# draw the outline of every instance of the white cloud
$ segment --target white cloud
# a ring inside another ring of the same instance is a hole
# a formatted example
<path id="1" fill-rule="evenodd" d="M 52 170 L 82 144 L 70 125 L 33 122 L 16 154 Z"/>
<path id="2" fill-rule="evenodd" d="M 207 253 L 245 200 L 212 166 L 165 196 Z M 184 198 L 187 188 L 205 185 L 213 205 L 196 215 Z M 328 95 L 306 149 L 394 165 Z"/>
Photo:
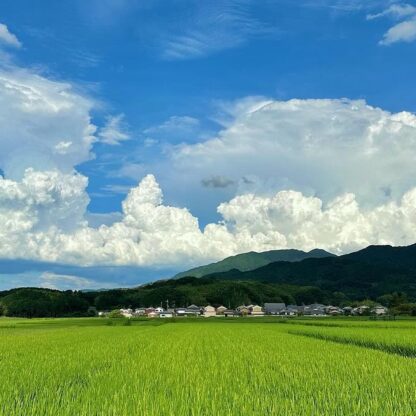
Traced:
<path id="1" fill-rule="evenodd" d="M 70 213 L 82 211 L 86 207 L 77 207 L 83 182 L 68 181 L 62 188 L 57 185 L 64 178 L 51 174 L 49 180 L 56 182 L 50 195 L 44 193 L 51 186 L 45 186 L 46 176 L 42 174 L 43 181 L 33 179 L 30 175 L 40 175 L 29 171 L 27 180 L 42 184 L 29 189 L 7 180 L 0 180 L 1 190 L 0 253 L 1 257 L 22 257 L 80 265 L 105 264 L 126 264 L 157 267 L 195 264 L 250 250 L 264 250 L 295 247 L 307 250 L 319 247 L 338 253 L 351 251 L 373 243 L 408 244 L 416 240 L 416 187 L 407 192 L 398 203 L 390 202 L 368 209 L 361 208 L 353 194 L 343 194 L 326 204 L 316 197 L 309 197 L 295 191 L 282 191 L 270 196 L 261 196 L 249 194 L 238 196 L 218 207 L 223 222 L 209 224 L 201 231 L 197 219 L 186 209 L 162 205 L 162 191 L 153 176 L 149 175 L 142 180 L 138 187 L 132 189 L 123 203 L 123 217 L 111 225 L 92 228 L 78 218 L 65 230 L 61 225 L 66 225 L 71 219 Z M 48 207 L 48 225 L 42 214 Z"/>
<path id="2" fill-rule="evenodd" d="M 193 2 L 187 5 L 187 9 L 180 24 L 172 31 L 164 35 L 161 43 L 163 50 L 162 57 L 169 60 L 180 59 L 190 59 L 208 55 L 226 49 L 239 46 L 251 38 L 261 36 L 273 34 L 277 31 L 266 23 L 255 18 L 250 8 L 252 1 L 236 1 L 232 0 L 221 3 Z"/>
<path id="3" fill-rule="evenodd" d="M 78 265 L 188 266 L 251 250 L 265 250 L 290 247 L 305 249 L 320 247 L 337 252 L 345 252 L 374 243 L 408 244 L 416 240 L 416 199 L 414 155 L 416 151 L 416 116 L 405 112 L 394 114 L 367 105 L 362 101 L 338 100 L 293 100 L 285 102 L 251 98 L 237 102 L 230 110 L 228 120 L 217 137 L 198 144 L 178 146 L 169 166 L 171 175 L 184 174 L 201 189 L 201 179 L 212 177 L 254 183 L 252 192 L 243 192 L 218 206 L 221 222 L 208 224 L 202 230 L 197 218 L 186 209 L 164 205 L 162 192 L 153 175 L 145 176 L 138 186 L 130 190 L 122 205 L 122 214 L 93 227 L 87 209 L 89 199 L 86 191 L 88 180 L 74 170 L 77 164 L 90 158 L 95 129 L 90 120 L 91 101 L 73 91 L 70 86 L 24 71 L 16 71 L 0 73 L 0 165 L 5 171 L 5 178 L 0 178 L 0 257 L 29 259 Z M 255 186 L 262 181 L 268 183 L 268 192 L 261 194 Z M 52 286 L 56 277 L 45 276 Z M 76 281 L 79 286 L 89 283 Z"/>
<path id="4" fill-rule="evenodd" d="M 21 178 L 26 168 L 32 168 L 39 170 L 59 169 L 64 172 L 69 172 L 78 164 L 87 160 L 91 157 L 90 151 L 94 140 L 95 126 L 91 123 L 90 112 L 94 103 L 89 99 L 75 92 L 69 84 L 50 80 L 28 71 L 15 68 L 7 70 L 0 70 L 0 166 L 8 178 Z"/>
<path id="5" fill-rule="evenodd" d="M 4 45 L 13 47 L 18 48 L 19 48 L 23 45 L 21 43 L 14 34 L 9 31 L 8 27 L 4 24 L 0 23 L 0 44 L 4 44 Z"/>
<path id="6" fill-rule="evenodd" d="M 57 274 L 52 272 L 44 272 L 39 276 L 37 286 L 50 289 L 71 290 L 98 289 L 111 288 L 115 286 L 115 283 L 109 284 L 105 282 L 99 282 L 89 279 L 82 277 L 70 275 Z"/>
<path id="7" fill-rule="evenodd" d="M 125 125 L 124 120 L 124 114 L 120 114 L 116 116 L 111 116 L 107 117 L 106 123 L 104 127 L 99 130 L 98 135 L 101 141 L 102 142 L 109 145 L 118 145 L 122 142 L 130 139 L 130 136 Z"/>
<path id="8" fill-rule="evenodd" d="M 416 16 L 415 18 L 399 23 L 388 30 L 380 42 L 381 45 L 390 45 L 394 43 L 401 42 L 413 42 L 416 38 Z"/>
<path id="9" fill-rule="evenodd" d="M 97 228 L 102 225 L 111 225 L 116 222 L 121 220 L 122 218 L 122 213 L 118 211 L 114 211 L 116 212 L 101 213 L 97 213 L 87 212 L 86 214 L 86 218 L 88 222 L 88 225 L 93 228 Z"/>
<path id="10" fill-rule="evenodd" d="M 367 20 L 372 20 L 387 16 L 390 16 L 397 19 L 404 18 L 410 16 L 416 15 L 416 7 L 409 4 L 393 4 L 385 10 L 379 13 L 367 15 Z"/>
<path id="11" fill-rule="evenodd" d="M 144 130 L 143 133 L 148 136 L 146 140 L 145 145 L 153 145 L 160 141 L 167 140 L 170 142 L 182 142 L 193 141 L 199 132 L 200 124 L 199 120 L 195 118 L 187 116 L 171 116 L 170 118 L 159 125 L 150 127 Z"/>
<path id="12" fill-rule="evenodd" d="M 120 168 L 115 171 L 111 171 L 108 175 L 109 177 L 128 178 L 133 179 L 136 181 L 146 173 L 146 166 L 142 164 L 138 163 L 130 162 L 124 162 Z"/>
<path id="13" fill-rule="evenodd" d="M 204 142 L 179 146 L 172 155 L 173 172 L 191 172 L 196 184 L 202 179 L 213 176 L 221 176 L 237 181 L 243 178 L 256 178 L 254 182 L 262 184 L 260 191 L 292 189 L 308 194 L 315 194 L 326 201 L 346 192 L 354 193 L 363 205 L 373 205 L 385 201 L 387 188 L 393 198 L 398 198 L 415 184 L 416 167 L 413 156 L 416 151 L 416 118 L 413 114 L 405 112 L 393 114 L 378 108 L 371 107 L 361 100 L 301 100 L 279 101 L 257 99 L 240 101 L 230 108 L 232 119 L 217 136 Z M 251 191 L 258 192 L 260 187 L 249 187 Z"/>
<path id="14" fill-rule="evenodd" d="M 89 199 L 85 191 L 87 184 L 87 178 L 76 173 L 64 174 L 58 171 L 40 172 L 27 169 L 21 181 L 15 181 L 8 179 L 0 178 L 0 216 L 2 224 L 0 234 L 0 239 L 4 238 L 3 243 L 7 249 L 8 239 L 12 239 L 20 234 L 30 230 L 35 231 L 43 231 L 55 228 L 65 231 L 70 231 L 85 224 L 84 215 Z"/>
<path id="15" fill-rule="evenodd" d="M 122 194 L 126 195 L 130 190 L 131 186 L 126 185 L 114 184 L 107 184 L 100 188 L 100 195 L 102 196 L 106 196 L 106 194 Z"/>
<path id="16" fill-rule="evenodd" d="M 394 4 L 382 12 L 375 14 L 371 14 L 367 16 L 367 20 L 372 20 L 384 17 L 391 17 L 394 19 L 402 21 L 394 25 L 384 34 L 382 39 L 378 44 L 387 46 L 399 42 L 411 42 L 416 40 L 416 7 L 412 5 L 404 3 L 405 4 Z"/>

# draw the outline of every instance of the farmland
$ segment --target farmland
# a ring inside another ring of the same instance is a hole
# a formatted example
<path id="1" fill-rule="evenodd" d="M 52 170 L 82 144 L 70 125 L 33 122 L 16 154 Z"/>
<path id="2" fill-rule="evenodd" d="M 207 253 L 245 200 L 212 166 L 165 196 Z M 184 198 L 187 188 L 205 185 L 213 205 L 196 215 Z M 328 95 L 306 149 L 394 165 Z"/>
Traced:
<path id="1" fill-rule="evenodd" d="M 187 320 L 176 322 L 143 320 L 139 321 L 113 320 L 95 318 L 29 320 L 0 318 L 0 415 L 55 415 L 242 415 L 413 415 L 416 411 L 416 360 L 416 320 L 377 322 L 355 319 L 299 320 L 282 323 L 273 318 L 224 320 L 219 318 Z"/>

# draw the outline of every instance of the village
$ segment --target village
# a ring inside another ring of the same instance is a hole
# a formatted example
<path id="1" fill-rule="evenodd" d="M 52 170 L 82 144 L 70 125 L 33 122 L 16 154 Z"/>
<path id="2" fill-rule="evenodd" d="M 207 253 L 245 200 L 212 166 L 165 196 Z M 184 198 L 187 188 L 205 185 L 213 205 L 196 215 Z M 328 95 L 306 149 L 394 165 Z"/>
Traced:
<path id="1" fill-rule="evenodd" d="M 162 304 L 158 307 L 140 308 L 123 308 L 113 311 L 102 311 L 98 312 L 99 317 L 104 317 L 114 315 L 114 312 L 120 316 L 127 318 L 143 317 L 154 318 L 195 317 L 206 317 L 204 318 L 217 317 L 233 318 L 244 317 L 279 316 L 284 317 L 307 316 L 313 317 L 336 316 L 369 316 L 380 317 L 388 315 L 388 308 L 381 305 L 377 305 L 373 307 L 366 305 L 362 305 L 355 307 L 347 306 L 342 308 L 336 306 L 319 304 L 301 305 L 287 305 L 284 303 L 265 303 L 263 307 L 258 305 L 241 305 L 234 309 L 228 308 L 222 305 L 216 307 L 209 305 L 201 307 L 193 304 L 186 307 L 170 308 L 167 301 L 167 306 L 163 309 Z"/>

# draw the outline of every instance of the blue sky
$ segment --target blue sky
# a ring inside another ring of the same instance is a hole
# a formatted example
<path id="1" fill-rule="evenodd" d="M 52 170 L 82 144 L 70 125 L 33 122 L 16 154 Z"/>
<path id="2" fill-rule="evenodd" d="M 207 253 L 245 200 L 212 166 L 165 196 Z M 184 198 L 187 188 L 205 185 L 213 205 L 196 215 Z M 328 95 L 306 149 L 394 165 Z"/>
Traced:
<path id="1" fill-rule="evenodd" d="M 37 150 L 30 150 L 24 155 L 25 167 L 47 172 L 54 169 L 67 173 L 71 169 L 89 180 L 85 195 L 90 199 L 86 209 L 78 215 L 96 229 L 101 223 L 110 226 L 122 218 L 122 204 L 130 190 L 149 174 L 155 175 L 156 186 L 163 190 L 163 206 L 186 208 L 199 223 L 199 228 L 224 222 L 235 240 L 225 251 L 214 249 L 206 253 L 186 257 L 182 252 L 166 263 L 150 255 L 151 260 L 141 260 L 141 253 L 121 258 L 92 261 L 88 266 L 135 266 L 175 270 L 250 249 L 266 249 L 293 246 L 305 249 L 318 244 L 334 251 L 347 252 L 369 243 L 398 243 L 416 240 L 412 229 L 391 237 L 388 230 L 371 231 L 371 236 L 347 236 L 343 247 L 303 234 L 291 240 L 282 219 L 268 219 L 280 236 L 270 237 L 259 224 L 257 230 L 238 230 L 247 210 L 237 218 L 237 206 L 247 194 L 266 199 L 280 191 L 301 192 L 303 197 L 317 197 L 324 206 L 344 194 L 353 193 L 366 215 L 381 204 L 396 203 L 412 188 L 410 160 L 401 160 L 400 156 L 413 150 L 413 130 L 397 139 L 403 147 L 385 167 L 380 161 L 389 150 L 387 141 L 372 164 L 355 166 L 354 155 L 344 161 L 344 169 L 335 172 L 336 156 L 343 149 L 329 141 L 320 144 L 330 149 L 321 171 L 306 156 L 297 161 L 299 149 L 280 123 L 272 130 L 272 122 L 257 110 L 266 104 L 273 107 L 266 112 L 274 122 L 287 113 L 277 103 L 298 99 L 301 114 L 312 114 L 305 126 L 302 143 L 309 134 L 316 137 L 334 134 L 334 129 L 323 132 L 324 121 L 322 114 L 344 114 L 344 106 L 357 107 L 351 102 L 366 102 L 372 109 L 368 114 L 364 104 L 361 120 L 346 114 L 340 135 L 359 137 L 366 123 L 381 124 L 384 119 L 404 111 L 412 114 L 416 111 L 415 88 L 416 4 L 411 2 L 337 0 L 305 1 L 237 0 L 208 2 L 181 0 L 176 1 L 94 0 L 53 1 L 3 0 L 0 9 L 0 22 L 17 42 L 3 37 L 2 65 L 8 76 L 17 71 L 24 71 L 27 86 L 36 75 L 53 83 L 65 83 L 83 104 L 96 129 L 94 143 L 74 160 L 40 161 L 38 156 L 27 162 Z M 16 256 L 20 259 L 74 264 L 76 257 L 53 255 L 43 246 L 34 253 L 28 251 Z M 372 166 L 374 171 L 371 190 L 364 187 L 360 178 L 344 180 Z M 20 183 L 23 173 L 0 163 L 6 178 Z M 59 227 L 73 234 L 80 226 L 58 217 Z M 54 144 L 61 154 L 73 142 L 69 136 Z M 222 157 L 212 150 L 218 138 L 224 139 Z M 307 100 L 328 99 L 329 107 L 320 113 L 320 103 L 311 103 Z M 46 119 L 41 127 L 53 133 L 54 124 Z M 250 159 L 250 147 L 266 150 Z M 182 215 L 182 211 L 168 211 L 170 220 Z M 339 109 L 336 100 L 344 98 L 350 101 Z M 208 243 L 218 247 L 222 240 L 216 237 Z M 279 148 L 287 143 L 283 153 L 274 146 L 280 139 Z M 389 169 L 392 174 L 381 180 L 382 173 Z M 398 174 L 396 166 L 410 166 Z M 233 154 L 242 142 L 247 146 Z M 292 121 L 303 126 L 303 118 Z M 336 239 L 339 230 L 327 237 Z M 406 119 L 406 129 L 414 124 Z M 256 116 L 260 124 L 252 125 Z M 273 156 L 279 169 L 273 167 Z M 242 238 L 245 231 L 251 236 Z"/>

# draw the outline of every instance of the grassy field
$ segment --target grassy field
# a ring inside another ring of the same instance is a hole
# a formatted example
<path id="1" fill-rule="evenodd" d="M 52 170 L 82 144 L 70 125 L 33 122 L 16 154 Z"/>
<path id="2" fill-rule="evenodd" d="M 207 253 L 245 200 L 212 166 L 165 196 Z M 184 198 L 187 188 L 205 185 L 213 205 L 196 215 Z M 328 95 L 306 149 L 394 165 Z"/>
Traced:
<path id="1" fill-rule="evenodd" d="M 124 320 L 88 319 L 23 320 L 1 318 L 0 323 L 0 415 L 49 415 L 53 416 L 96 415 L 185 415 L 329 415 L 416 415 L 416 352 L 416 321 L 373 322 L 366 320 L 335 319 L 283 321 L 275 319 L 193 320 L 174 322 L 160 320 L 150 321 L 135 321 L 127 326 Z"/>

